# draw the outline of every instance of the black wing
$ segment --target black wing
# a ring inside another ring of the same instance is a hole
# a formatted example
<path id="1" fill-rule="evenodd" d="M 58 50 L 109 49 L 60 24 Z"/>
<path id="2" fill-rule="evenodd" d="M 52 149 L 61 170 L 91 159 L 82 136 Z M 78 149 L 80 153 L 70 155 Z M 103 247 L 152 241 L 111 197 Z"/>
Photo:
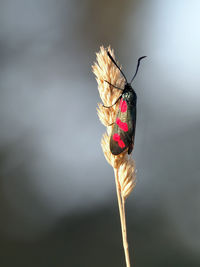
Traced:
<path id="1" fill-rule="evenodd" d="M 127 109 L 119 108 L 113 128 L 110 140 L 110 148 L 111 152 L 113 155 L 117 155 L 121 153 L 128 148 L 128 154 L 130 154 L 133 148 L 134 142 L 135 133 L 136 119 L 136 106 L 134 105 L 127 105 L 127 101 L 122 98 L 123 103 L 126 108 Z M 121 106 L 121 101 L 120 104 Z"/>

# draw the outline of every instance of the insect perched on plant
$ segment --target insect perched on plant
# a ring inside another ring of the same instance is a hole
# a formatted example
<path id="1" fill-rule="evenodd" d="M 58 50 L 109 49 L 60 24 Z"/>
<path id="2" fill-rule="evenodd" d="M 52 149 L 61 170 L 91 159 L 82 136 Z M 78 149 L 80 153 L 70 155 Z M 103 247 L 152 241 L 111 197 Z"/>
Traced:
<path id="1" fill-rule="evenodd" d="M 136 123 L 136 108 L 137 96 L 134 90 L 131 85 L 131 84 L 136 76 L 138 71 L 141 59 L 145 58 L 147 56 L 140 57 L 137 64 L 136 71 L 130 83 L 128 83 L 126 78 L 123 72 L 119 67 L 109 52 L 107 50 L 107 54 L 111 60 L 119 70 L 123 76 L 125 80 L 125 84 L 123 89 L 119 88 L 112 84 L 107 81 L 106 82 L 115 88 L 122 91 L 122 93 L 118 99 L 117 99 L 113 105 L 107 106 L 103 105 L 104 107 L 109 108 L 113 106 L 120 100 L 119 109 L 117 113 L 115 121 L 110 125 L 114 124 L 111 135 L 110 140 L 110 150 L 113 155 L 118 155 L 128 148 L 128 155 L 132 152 L 134 144 L 135 133 Z"/>

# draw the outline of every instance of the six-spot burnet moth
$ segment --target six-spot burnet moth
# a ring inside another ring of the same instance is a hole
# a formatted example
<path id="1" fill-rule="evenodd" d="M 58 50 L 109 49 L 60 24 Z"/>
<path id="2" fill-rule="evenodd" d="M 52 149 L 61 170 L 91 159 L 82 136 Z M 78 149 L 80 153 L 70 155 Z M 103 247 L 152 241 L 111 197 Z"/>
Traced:
<path id="1" fill-rule="evenodd" d="M 136 123 L 136 108 L 137 96 L 134 90 L 131 85 L 131 84 L 136 76 L 138 71 L 141 59 L 145 58 L 146 56 L 139 57 L 137 65 L 136 71 L 130 83 L 128 83 L 126 78 L 123 72 L 119 67 L 109 52 L 108 50 L 107 54 L 111 60 L 120 71 L 123 76 L 125 80 L 125 84 L 123 89 L 119 88 L 112 84 L 107 81 L 106 82 L 115 88 L 122 91 L 122 93 L 118 99 L 117 99 L 113 105 L 109 106 L 103 106 L 109 108 L 115 105 L 120 100 L 119 109 L 116 116 L 115 122 L 110 125 L 114 124 L 111 135 L 110 140 L 110 150 L 113 155 L 118 155 L 128 148 L 128 155 L 132 152 L 134 144 L 135 133 Z"/>

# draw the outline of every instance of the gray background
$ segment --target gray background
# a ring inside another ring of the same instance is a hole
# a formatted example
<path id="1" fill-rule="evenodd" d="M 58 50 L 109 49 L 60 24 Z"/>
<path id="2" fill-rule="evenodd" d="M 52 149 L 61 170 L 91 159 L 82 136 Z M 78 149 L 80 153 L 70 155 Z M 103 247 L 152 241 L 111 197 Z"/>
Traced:
<path id="1" fill-rule="evenodd" d="M 133 85 L 138 95 L 138 113 L 135 149 L 133 154 L 137 168 L 137 185 L 127 202 L 127 222 L 131 259 L 136 267 L 151 266 L 155 267 L 166 266 L 200 266 L 200 213 L 199 209 L 200 197 L 200 144 L 199 140 L 200 132 L 200 36 L 199 32 L 200 20 L 200 2 L 181 0 L 102 1 L 44 0 L 0 0 L 0 267 L 60 267 L 125 266 L 122 246 L 116 194 L 112 168 L 107 163 L 100 148 L 100 141 L 105 129 L 99 122 L 96 112 L 97 102 L 100 102 L 95 79 L 91 71 L 91 65 L 95 60 L 95 55 L 101 45 L 111 45 L 129 81 L 134 73 L 138 57 L 145 55 L 149 56 L 142 63 L 139 73 Z"/>

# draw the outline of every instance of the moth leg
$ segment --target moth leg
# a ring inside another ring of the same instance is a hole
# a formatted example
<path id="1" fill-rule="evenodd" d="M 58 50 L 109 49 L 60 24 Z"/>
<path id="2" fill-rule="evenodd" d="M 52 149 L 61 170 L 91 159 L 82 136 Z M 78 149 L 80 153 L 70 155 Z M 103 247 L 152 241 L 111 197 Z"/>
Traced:
<path id="1" fill-rule="evenodd" d="M 120 100 L 122 96 L 120 96 L 115 102 L 115 103 L 110 106 L 107 106 L 103 105 L 103 107 L 107 108 L 111 108 L 112 107 Z"/>
<path id="2" fill-rule="evenodd" d="M 107 126 L 111 126 L 114 125 L 114 121 L 113 123 L 107 125 Z"/>
<path id="3" fill-rule="evenodd" d="M 105 80 L 104 81 L 106 82 L 110 85 L 119 90 L 123 91 L 124 89 L 117 87 L 109 82 Z"/>

